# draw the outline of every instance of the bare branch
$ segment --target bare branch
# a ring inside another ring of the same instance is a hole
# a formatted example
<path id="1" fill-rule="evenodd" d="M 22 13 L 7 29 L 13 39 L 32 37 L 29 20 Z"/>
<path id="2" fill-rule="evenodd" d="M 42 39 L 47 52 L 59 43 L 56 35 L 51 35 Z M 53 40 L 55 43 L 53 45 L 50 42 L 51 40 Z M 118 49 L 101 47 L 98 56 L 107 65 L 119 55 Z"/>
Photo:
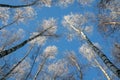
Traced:
<path id="1" fill-rule="evenodd" d="M 35 0 L 35 1 L 29 4 L 21 5 L 14 5 L 4 4 L 0 4 L 0 7 L 13 8 L 19 8 L 32 6 L 36 4 L 39 0 Z"/>
<path id="2" fill-rule="evenodd" d="M 39 54 L 39 52 L 41 48 L 41 46 L 37 49 L 36 53 L 38 54 L 36 54 L 32 64 L 31 67 L 31 68 L 25 79 L 26 80 L 28 79 L 32 71 L 35 64 L 35 62 Z"/>
<path id="3" fill-rule="evenodd" d="M 19 64 L 20 64 L 24 61 L 22 60 L 26 60 L 25 59 L 29 54 L 33 48 L 33 47 L 32 45 L 24 57 L 12 68 L 8 73 L 3 76 L 0 80 L 4 80 L 14 71 L 17 66 L 19 66 Z"/>

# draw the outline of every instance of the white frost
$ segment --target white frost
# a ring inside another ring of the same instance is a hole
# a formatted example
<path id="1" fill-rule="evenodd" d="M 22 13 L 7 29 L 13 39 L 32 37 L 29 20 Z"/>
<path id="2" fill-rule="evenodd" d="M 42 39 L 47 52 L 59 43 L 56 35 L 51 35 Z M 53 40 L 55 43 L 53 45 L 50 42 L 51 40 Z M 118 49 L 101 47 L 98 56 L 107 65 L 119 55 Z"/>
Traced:
<path id="1" fill-rule="evenodd" d="M 56 24 L 56 20 L 54 18 L 51 18 L 47 20 L 43 20 L 43 22 L 42 22 L 42 26 L 44 30 L 48 29 L 47 31 L 48 32 L 48 34 L 54 34 L 57 31 L 57 24 Z M 48 28 L 49 28 L 49 29 Z"/>
<path id="2" fill-rule="evenodd" d="M 2 24 L 6 25 L 8 21 L 9 17 L 9 8 L 0 8 L 0 19 L 2 20 Z"/>
<path id="3" fill-rule="evenodd" d="M 93 31 L 93 26 L 87 26 L 86 25 L 85 30 L 87 33 L 92 33 Z"/>
<path id="4" fill-rule="evenodd" d="M 94 52 L 88 44 L 84 44 L 79 48 L 79 52 L 90 61 L 92 62 L 94 60 L 95 56 Z"/>
<path id="5" fill-rule="evenodd" d="M 71 25 L 79 28 L 83 26 L 82 25 L 86 22 L 86 18 L 81 14 L 72 14 L 72 13 L 69 15 L 64 16 L 64 20 L 62 22 L 63 26 L 71 28 L 68 26 L 72 26 Z"/>
<path id="6" fill-rule="evenodd" d="M 46 47 L 46 48 L 43 53 L 44 57 L 48 57 L 52 59 L 55 58 L 55 54 L 56 56 L 58 49 L 57 51 L 57 47 L 53 45 L 54 46 L 50 46 Z"/>
<path id="7" fill-rule="evenodd" d="M 79 3 L 83 5 L 89 5 L 95 0 L 78 0 Z"/>
<path id="8" fill-rule="evenodd" d="M 47 38 L 44 36 L 40 36 L 34 39 L 35 40 L 30 41 L 30 45 L 31 44 L 43 45 L 45 42 Z M 31 36 L 32 37 L 38 35 L 36 34 L 40 34 L 37 32 L 33 32 Z"/>
<path id="9" fill-rule="evenodd" d="M 74 0 L 58 0 L 58 5 L 62 7 L 66 7 L 74 2 Z"/>
<path id="10" fill-rule="evenodd" d="M 16 9 L 15 12 L 14 19 L 17 20 L 19 21 L 17 22 L 23 22 L 24 23 L 26 21 L 31 19 L 35 17 L 36 13 L 34 9 L 31 7 L 26 7 L 22 9 Z"/>
<path id="11" fill-rule="evenodd" d="M 66 61 L 62 60 L 58 60 L 58 61 L 49 65 L 48 68 L 49 71 L 54 73 L 54 75 L 60 75 L 64 74 L 68 72 L 68 69 L 66 65 Z"/>

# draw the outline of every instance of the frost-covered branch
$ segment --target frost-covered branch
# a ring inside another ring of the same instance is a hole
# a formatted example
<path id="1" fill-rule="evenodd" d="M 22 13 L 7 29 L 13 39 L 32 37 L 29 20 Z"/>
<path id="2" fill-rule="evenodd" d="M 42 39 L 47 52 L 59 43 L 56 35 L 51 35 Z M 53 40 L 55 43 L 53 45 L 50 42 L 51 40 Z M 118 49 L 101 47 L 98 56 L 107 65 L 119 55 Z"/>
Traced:
<path id="1" fill-rule="evenodd" d="M 111 80 L 110 76 L 109 76 L 103 68 L 99 63 L 96 58 L 95 61 L 95 62 L 100 69 L 106 77 L 108 79 L 106 80 Z"/>
<path id="2" fill-rule="evenodd" d="M 35 39 L 36 37 L 37 39 L 40 35 L 41 37 L 43 33 L 47 31 L 47 30 L 51 28 L 52 27 L 50 27 L 46 29 L 41 32 L 35 36 L 32 37 L 28 39 L 17 45 L 9 49 L 1 51 L 0 54 L 0 58 L 1 58 L 8 55 L 9 54 L 19 49 L 25 45 L 29 42 Z"/>
<path id="3" fill-rule="evenodd" d="M 8 73 L 4 75 L 1 79 L 2 80 L 6 79 L 17 67 L 24 61 L 31 51 L 33 47 L 32 45 L 24 57 L 14 66 L 13 67 Z"/>
<path id="4" fill-rule="evenodd" d="M 79 50 L 82 55 L 87 58 L 88 62 L 89 60 L 91 64 L 92 63 L 93 66 L 97 67 L 101 68 L 100 69 L 106 77 L 108 80 L 111 80 L 107 73 L 106 72 L 103 68 L 98 61 L 96 57 L 98 56 L 96 55 L 95 54 L 95 53 L 88 44 L 83 44 L 80 48 Z M 99 47 L 101 47 L 97 44 L 94 44 Z"/>
<path id="5" fill-rule="evenodd" d="M 102 60 L 105 64 L 116 76 L 120 78 L 120 69 L 115 66 L 107 57 L 99 48 L 94 45 L 86 35 L 82 30 L 78 29 L 73 25 L 69 22 L 69 19 L 66 15 L 64 18 L 67 23 L 68 23 L 70 28 L 71 28 L 79 34 L 77 35 L 81 35 L 82 39 L 86 41 L 88 44 L 94 51 Z"/>
<path id="6" fill-rule="evenodd" d="M 73 64 L 77 69 L 79 71 L 79 75 L 80 77 L 79 76 L 80 80 L 83 80 L 83 74 L 81 68 L 81 66 L 80 66 L 74 53 L 75 52 L 68 52 L 67 58 L 68 56 L 69 63 Z"/>
<path id="7" fill-rule="evenodd" d="M 25 45 L 30 42 L 30 43 L 37 43 L 38 45 L 39 43 L 41 44 L 40 42 L 41 42 L 41 37 L 40 36 L 43 36 L 43 34 L 55 34 L 55 32 L 57 31 L 57 25 L 56 25 L 56 20 L 52 18 L 51 18 L 49 20 L 45 20 L 43 21 L 42 28 L 44 29 L 41 31 L 37 33 L 33 34 L 33 36 L 28 39 L 24 41 L 23 42 L 9 49 L 6 50 L 3 50 L 0 52 L 0 58 L 1 58 L 23 47 Z M 44 42 L 45 39 L 42 38 L 42 42 Z M 37 41 L 36 41 L 37 40 Z M 39 41 L 40 41 L 40 42 Z"/>
<path id="8" fill-rule="evenodd" d="M 39 74 L 43 68 L 48 58 L 52 58 L 50 59 L 54 58 L 57 53 L 57 47 L 55 46 L 49 46 L 44 50 L 43 55 L 44 58 L 42 62 L 39 66 L 39 68 L 35 75 L 33 80 L 36 80 Z"/>

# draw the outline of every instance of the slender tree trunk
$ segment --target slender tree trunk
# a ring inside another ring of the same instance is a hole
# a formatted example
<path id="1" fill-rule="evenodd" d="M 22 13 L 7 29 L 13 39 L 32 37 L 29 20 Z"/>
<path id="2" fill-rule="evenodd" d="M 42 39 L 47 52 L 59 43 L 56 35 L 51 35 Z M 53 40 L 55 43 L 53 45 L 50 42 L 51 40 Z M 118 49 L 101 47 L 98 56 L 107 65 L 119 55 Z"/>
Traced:
<path id="1" fill-rule="evenodd" d="M 102 60 L 105 64 L 114 74 L 120 78 L 120 69 L 115 66 L 107 57 L 100 49 L 93 45 L 93 44 L 87 37 L 86 35 L 86 40 L 87 42 L 97 54 Z"/>
<path id="2" fill-rule="evenodd" d="M 95 46 L 94 45 L 90 40 L 84 33 L 85 32 L 83 32 L 80 30 L 79 30 L 72 25 L 70 23 L 66 20 L 68 24 L 70 24 L 70 27 L 74 30 L 80 35 L 81 35 L 82 39 L 86 41 L 91 47 L 95 52 L 102 60 L 107 67 L 118 77 L 120 78 L 120 69 L 115 66 L 107 57 L 100 49 Z"/>
<path id="3" fill-rule="evenodd" d="M 103 73 L 107 79 L 107 80 L 111 80 L 109 76 L 99 63 L 95 58 L 95 62 Z"/>
<path id="4" fill-rule="evenodd" d="M 25 79 L 26 80 L 27 80 L 31 73 L 35 64 L 35 62 L 37 58 L 38 54 L 39 56 L 39 52 L 41 48 L 42 47 L 39 47 L 36 53 L 36 55 L 31 66 L 32 66 L 29 73 L 27 75 Z"/>
<path id="5" fill-rule="evenodd" d="M 1 58 L 8 55 L 9 54 L 21 48 L 29 42 L 40 36 L 42 36 L 44 32 L 45 32 L 49 29 L 52 27 L 50 27 L 42 31 L 37 35 L 30 38 L 15 46 L 7 50 L 1 51 L 0 54 L 0 58 Z"/>
<path id="6" fill-rule="evenodd" d="M 43 68 L 45 63 L 46 63 L 47 59 L 47 57 L 42 61 L 41 65 L 40 65 L 38 70 L 33 79 L 34 80 L 38 79 L 37 78 L 37 77 Z"/>
<path id="7" fill-rule="evenodd" d="M 75 64 L 79 72 L 80 80 L 83 80 L 83 75 L 79 64 L 77 63 Z"/>
<path id="8" fill-rule="evenodd" d="M 33 47 L 32 45 L 24 57 L 12 68 L 7 74 L 3 76 L 0 80 L 5 80 L 15 69 L 15 68 L 21 64 L 29 54 L 31 51 Z"/>
<path id="9" fill-rule="evenodd" d="M 79 76 L 80 80 L 83 80 L 83 76 L 80 66 L 74 56 L 71 56 L 69 57 L 72 62 L 76 64 L 75 65 L 77 69 L 79 72 Z"/>

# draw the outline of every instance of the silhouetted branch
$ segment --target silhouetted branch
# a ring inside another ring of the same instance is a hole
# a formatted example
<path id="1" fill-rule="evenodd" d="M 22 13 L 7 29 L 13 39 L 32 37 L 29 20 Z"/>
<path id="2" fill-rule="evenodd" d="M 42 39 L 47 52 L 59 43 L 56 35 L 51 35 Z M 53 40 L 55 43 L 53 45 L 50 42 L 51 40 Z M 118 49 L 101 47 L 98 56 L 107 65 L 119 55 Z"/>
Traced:
<path id="1" fill-rule="evenodd" d="M 47 57 L 45 57 L 45 58 L 40 65 L 39 68 L 34 77 L 33 80 L 36 80 L 39 74 L 43 68 L 45 63 L 46 63 L 47 59 Z"/>
<path id="2" fill-rule="evenodd" d="M 3 76 L 0 80 L 5 80 L 15 69 L 15 68 L 19 66 L 19 64 L 21 64 L 29 54 L 31 51 L 33 47 L 34 46 L 30 47 L 30 48 L 24 57 L 12 68 L 8 73 Z"/>
<path id="3" fill-rule="evenodd" d="M 0 7 L 13 8 L 19 8 L 32 6 L 36 4 L 39 0 L 37 0 L 29 4 L 21 5 L 14 5 L 4 4 L 0 4 Z"/>
<path id="4" fill-rule="evenodd" d="M 41 46 L 40 46 L 35 53 L 36 53 L 35 57 L 31 66 L 31 68 L 25 79 L 26 80 L 27 80 L 31 73 L 35 64 L 37 58 L 39 54 L 39 52 L 41 48 Z"/>
<path id="5" fill-rule="evenodd" d="M 17 22 L 18 20 L 18 18 L 12 22 L 2 26 L 1 28 L 0 26 L 0 30 L 1 30 Z"/>
<path id="6" fill-rule="evenodd" d="M 71 62 L 74 66 L 75 64 L 75 66 L 79 72 L 79 76 L 80 80 L 83 80 L 83 74 L 81 68 L 81 67 L 78 62 L 76 56 L 71 52 L 69 52 L 68 57 L 67 55 L 69 62 L 70 60 L 70 64 Z"/>

